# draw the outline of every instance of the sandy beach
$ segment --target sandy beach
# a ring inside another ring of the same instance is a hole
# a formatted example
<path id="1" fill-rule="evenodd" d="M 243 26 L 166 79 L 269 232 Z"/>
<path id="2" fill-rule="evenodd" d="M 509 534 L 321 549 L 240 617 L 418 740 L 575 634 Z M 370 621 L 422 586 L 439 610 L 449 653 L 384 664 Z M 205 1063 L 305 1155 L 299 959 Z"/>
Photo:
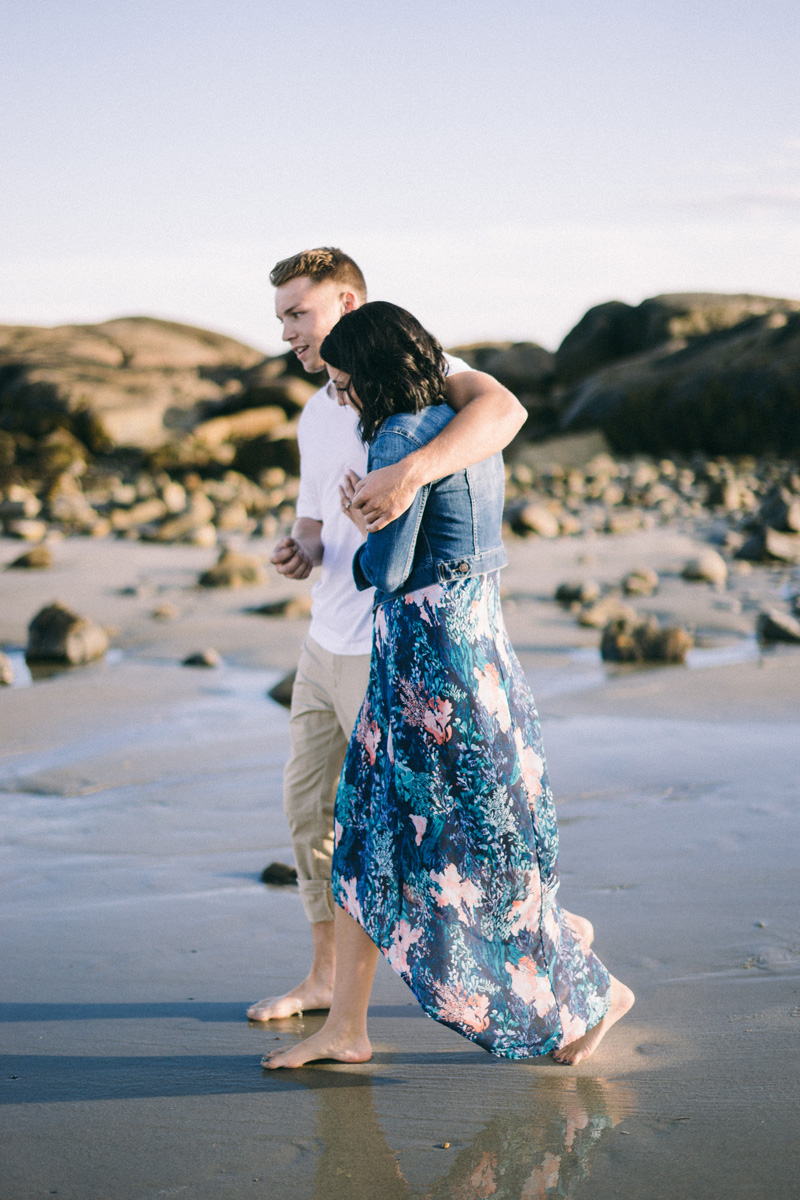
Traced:
<path id="1" fill-rule="evenodd" d="M 423 1016 L 402 982 L 380 963 L 370 1014 L 375 1057 L 362 1067 L 322 1064 L 291 1073 L 262 1072 L 260 1055 L 318 1028 L 318 1013 L 255 1027 L 243 1016 L 248 1002 L 294 984 L 306 965 L 309 938 L 296 888 L 265 887 L 258 878 L 269 860 L 292 861 L 280 794 L 289 716 L 266 692 L 295 663 L 307 621 L 256 615 L 246 609 L 310 589 L 280 581 L 236 591 L 201 591 L 194 582 L 217 554 L 197 547 L 71 537 L 53 545 L 53 569 L 0 574 L 0 645 L 12 653 L 16 686 L 0 688 L 2 847 L 2 1200 L 150 1200 L 159 1197 L 226 1200 L 252 1195 L 293 1200 L 620 1198 L 727 1200 L 800 1196 L 796 1135 L 800 1085 L 800 941 L 797 905 L 800 647 L 759 648 L 753 636 L 756 610 L 798 584 L 798 568 L 733 568 L 724 591 L 680 579 L 680 567 L 703 543 L 696 527 L 677 524 L 621 536 L 512 540 L 503 581 L 507 624 L 539 703 L 561 827 L 562 902 L 594 922 L 599 956 L 637 995 L 636 1006 L 589 1061 L 567 1069 L 548 1059 L 501 1062 Z M 559 581 L 578 576 L 612 584 L 638 565 L 658 569 L 662 587 L 635 607 L 695 626 L 696 644 L 685 667 L 633 668 L 602 664 L 598 636 L 551 599 Z M 31 680 L 22 655 L 29 619 L 55 598 L 115 631 L 106 661 Z M 209 646 L 223 657 L 214 671 L 182 667 L 182 657 Z M 20 542 L 0 539 L 0 566 L 20 554 Z M 178 611 L 171 621 L 151 616 L 166 602 Z M 271 544 L 250 539 L 247 550 L 267 557 Z"/>

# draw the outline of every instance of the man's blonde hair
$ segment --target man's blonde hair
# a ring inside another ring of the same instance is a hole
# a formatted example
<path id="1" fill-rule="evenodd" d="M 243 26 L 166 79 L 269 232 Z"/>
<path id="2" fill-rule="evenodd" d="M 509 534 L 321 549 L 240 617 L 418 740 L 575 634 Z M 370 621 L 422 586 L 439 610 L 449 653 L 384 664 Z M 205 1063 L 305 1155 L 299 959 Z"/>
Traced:
<path id="1" fill-rule="evenodd" d="M 270 273 L 270 281 L 274 287 L 279 287 L 293 279 L 307 277 L 317 284 L 329 280 L 343 285 L 355 292 L 362 304 L 367 298 L 367 289 L 363 274 L 354 260 L 335 247 L 321 247 L 304 251 L 277 263 Z"/>

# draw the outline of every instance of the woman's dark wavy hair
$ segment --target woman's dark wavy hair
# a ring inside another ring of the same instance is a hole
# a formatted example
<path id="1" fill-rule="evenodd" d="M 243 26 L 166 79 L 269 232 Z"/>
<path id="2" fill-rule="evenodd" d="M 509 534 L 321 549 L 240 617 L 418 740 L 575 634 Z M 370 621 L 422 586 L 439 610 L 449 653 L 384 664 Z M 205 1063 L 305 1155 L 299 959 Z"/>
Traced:
<path id="1" fill-rule="evenodd" d="M 416 413 L 426 407 L 446 402 L 445 379 L 446 365 L 441 345 L 409 312 L 389 302 L 375 301 L 363 305 L 343 315 L 322 343 L 320 353 L 326 363 L 350 375 L 350 387 L 360 403 L 359 430 L 364 441 L 372 442 L 384 421 L 392 414 L 400 412 Z"/>

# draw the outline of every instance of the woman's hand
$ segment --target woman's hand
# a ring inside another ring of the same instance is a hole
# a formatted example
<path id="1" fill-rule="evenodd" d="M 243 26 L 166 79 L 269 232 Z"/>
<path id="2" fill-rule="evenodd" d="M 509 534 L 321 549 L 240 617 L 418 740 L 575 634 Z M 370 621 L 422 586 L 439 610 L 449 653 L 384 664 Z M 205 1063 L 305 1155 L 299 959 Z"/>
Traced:
<path id="1" fill-rule="evenodd" d="M 360 481 L 360 477 L 351 469 L 346 474 L 342 483 L 339 488 L 342 509 L 360 531 L 362 537 L 367 538 L 367 522 L 361 510 L 353 506 L 355 490 Z"/>

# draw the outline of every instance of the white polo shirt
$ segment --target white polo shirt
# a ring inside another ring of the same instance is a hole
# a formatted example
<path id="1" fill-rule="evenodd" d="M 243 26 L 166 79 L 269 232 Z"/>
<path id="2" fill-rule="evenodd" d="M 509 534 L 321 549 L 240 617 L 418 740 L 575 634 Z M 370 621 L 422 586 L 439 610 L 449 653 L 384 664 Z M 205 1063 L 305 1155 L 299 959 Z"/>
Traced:
<path id="1" fill-rule="evenodd" d="M 312 589 L 311 637 L 330 653 L 346 655 L 368 654 L 371 650 L 373 588 L 360 592 L 356 589 L 352 574 L 352 559 L 363 537 L 342 508 L 338 489 L 347 471 L 352 469 L 361 478 L 367 473 L 367 448 L 358 435 L 358 415 L 352 407 L 339 405 L 331 384 L 318 390 L 306 403 L 298 424 L 298 441 L 301 463 L 300 487 L 297 502 L 297 517 L 322 521 L 323 559 L 319 578 Z M 472 369 L 462 360 L 446 355 L 448 375 Z"/>

